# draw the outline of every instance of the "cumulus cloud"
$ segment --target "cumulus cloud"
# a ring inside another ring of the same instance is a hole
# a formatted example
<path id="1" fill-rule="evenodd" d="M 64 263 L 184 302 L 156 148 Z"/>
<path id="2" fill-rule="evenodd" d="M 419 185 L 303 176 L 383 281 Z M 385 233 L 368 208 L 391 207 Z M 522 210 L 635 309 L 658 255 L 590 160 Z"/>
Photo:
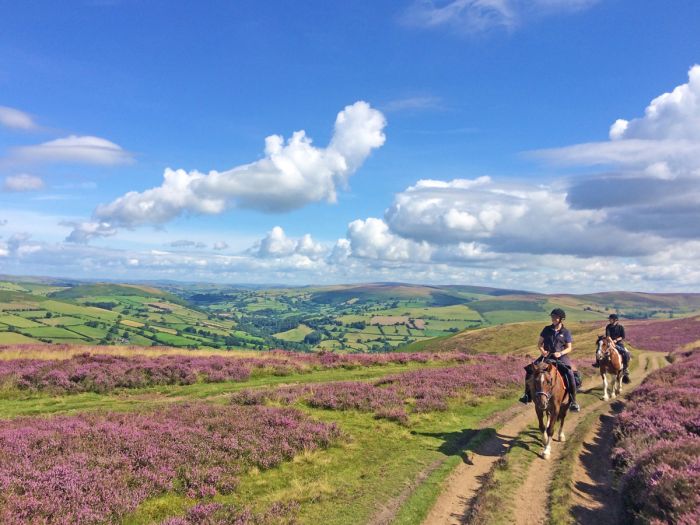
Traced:
<path id="1" fill-rule="evenodd" d="M 315 242 L 309 233 L 298 239 L 289 238 L 281 227 L 275 226 L 265 237 L 256 243 L 248 252 L 256 257 L 265 258 L 275 258 L 288 257 L 294 255 L 304 256 L 313 259 L 317 259 L 323 256 L 327 250 L 320 244 Z"/>
<path id="2" fill-rule="evenodd" d="M 450 0 L 446 1 L 426 0 L 416 0 L 402 18 L 405 24 L 429 28 L 450 27 L 463 32 L 476 33 L 499 27 L 511 30 L 522 24 L 526 19 L 545 16 L 570 13 L 585 9 L 595 4 L 599 0 Z"/>
<path id="3" fill-rule="evenodd" d="M 27 162 L 70 163 L 105 165 L 114 165 L 127 164 L 133 162 L 133 155 L 125 150 L 121 146 L 103 138 L 92 136 L 82 136 L 70 135 L 70 136 L 45 142 L 41 144 L 17 147 L 12 150 L 12 159 Z"/>
<path id="4" fill-rule="evenodd" d="M 612 125 L 609 133 L 611 140 L 638 139 L 700 141 L 700 65 L 695 65 L 690 68 L 688 75 L 688 83 L 678 86 L 670 92 L 663 94 L 652 100 L 645 110 L 644 116 L 630 120 L 619 119 Z"/>
<path id="5" fill-rule="evenodd" d="M 614 255 L 627 256 L 653 252 L 658 248 L 658 239 L 652 237 L 646 238 L 622 231 L 608 222 L 606 213 L 595 210 L 574 208 L 567 201 L 566 189 L 497 183 L 486 177 L 475 179 L 458 179 L 451 181 L 423 180 L 395 196 L 394 202 L 386 212 L 385 220 L 391 232 L 405 239 L 441 246 L 462 244 L 462 250 L 481 254 L 484 250 L 506 253 L 597 255 Z"/>
<path id="6" fill-rule="evenodd" d="M 432 253 L 432 248 L 426 241 L 416 241 L 401 237 L 390 231 L 389 227 L 383 220 L 376 218 L 368 218 L 364 220 L 355 220 L 348 225 L 347 238 L 349 245 L 344 246 L 349 249 L 351 254 L 356 257 L 394 261 L 429 261 Z M 335 249 L 341 249 L 337 245 Z"/>
<path id="7" fill-rule="evenodd" d="M 229 246 L 225 241 L 218 241 L 213 244 L 213 249 L 218 251 L 219 250 L 224 250 L 230 247 Z"/>
<path id="8" fill-rule="evenodd" d="M 644 116 L 630 120 L 618 119 L 610 126 L 609 141 L 580 144 L 534 152 L 535 156 L 560 164 L 581 166 L 604 165 L 636 170 L 651 178 L 668 179 L 689 176 L 700 177 L 700 65 L 694 65 L 689 70 L 687 83 L 678 86 L 670 92 L 661 95 L 652 100 L 645 110 Z"/>
<path id="9" fill-rule="evenodd" d="M 0 125 L 11 129 L 15 129 L 29 131 L 36 129 L 38 127 L 30 115 L 17 109 L 5 106 L 0 106 Z"/>
<path id="10" fill-rule="evenodd" d="M 94 219 L 118 227 L 128 227 L 163 224 L 184 213 L 218 214 L 230 208 L 248 208 L 268 212 L 284 212 L 300 208 L 310 203 L 322 201 L 336 202 L 338 189 L 345 188 L 349 177 L 364 163 L 372 150 L 383 145 L 385 140 L 384 129 L 386 122 L 384 116 L 365 102 L 360 101 L 346 107 L 337 115 L 333 135 L 327 148 L 316 148 L 304 131 L 297 131 L 287 140 L 277 134 L 265 138 L 265 156 L 260 160 L 225 171 L 212 171 L 207 174 L 195 171 L 165 169 L 163 182 L 160 186 L 141 192 L 132 191 L 108 204 L 98 206 L 94 213 Z"/>
<path id="11" fill-rule="evenodd" d="M 700 236 L 700 192 L 698 185 L 700 174 L 700 66 L 696 65 L 689 70 L 687 82 L 653 99 L 646 108 L 643 116 L 629 120 L 619 119 L 610 126 L 610 141 L 575 145 L 563 148 L 542 151 L 537 154 L 554 162 L 579 166 L 604 165 L 610 168 L 604 173 L 574 178 L 569 185 L 567 200 L 572 207 L 579 210 L 598 210 L 604 212 L 611 224 L 626 231 L 656 235 L 665 238 L 693 239 Z"/>
<path id="12" fill-rule="evenodd" d="M 28 174 L 17 174 L 5 178 L 2 189 L 8 192 L 24 192 L 37 191 L 43 189 L 45 186 L 44 182 L 40 177 Z"/>

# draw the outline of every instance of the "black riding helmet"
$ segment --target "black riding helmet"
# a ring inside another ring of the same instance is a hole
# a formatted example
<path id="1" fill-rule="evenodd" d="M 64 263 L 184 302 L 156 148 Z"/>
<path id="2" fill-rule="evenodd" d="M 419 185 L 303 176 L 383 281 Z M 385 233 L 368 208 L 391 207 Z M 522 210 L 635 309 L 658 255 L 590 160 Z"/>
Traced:
<path id="1" fill-rule="evenodd" d="M 610 314 L 608 318 L 610 320 L 615 320 L 615 321 L 619 320 L 619 319 L 618 315 L 613 313 L 614 314 Z"/>
<path id="2" fill-rule="evenodd" d="M 551 311 L 550 316 L 555 316 L 563 320 L 566 318 L 566 314 L 564 310 L 559 308 L 556 308 Z"/>

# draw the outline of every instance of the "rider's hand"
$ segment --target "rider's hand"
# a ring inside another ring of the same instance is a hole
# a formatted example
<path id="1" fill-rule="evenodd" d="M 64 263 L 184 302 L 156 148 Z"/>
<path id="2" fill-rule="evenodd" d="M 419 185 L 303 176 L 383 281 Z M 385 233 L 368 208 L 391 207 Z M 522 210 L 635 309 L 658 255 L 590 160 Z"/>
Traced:
<path id="1" fill-rule="evenodd" d="M 559 359 L 562 355 L 561 352 L 556 352 L 553 354 L 555 358 Z"/>
<path id="2" fill-rule="evenodd" d="M 542 349 L 540 349 L 540 351 L 542 355 L 542 356 L 546 357 L 548 354 L 548 352 L 546 350 Z"/>

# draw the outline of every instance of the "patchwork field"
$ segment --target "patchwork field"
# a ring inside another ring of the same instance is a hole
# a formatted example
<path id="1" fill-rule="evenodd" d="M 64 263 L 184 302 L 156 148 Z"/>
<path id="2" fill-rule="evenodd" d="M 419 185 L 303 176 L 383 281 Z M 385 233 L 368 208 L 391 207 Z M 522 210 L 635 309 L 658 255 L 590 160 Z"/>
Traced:
<path id="1" fill-rule="evenodd" d="M 538 468 L 535 442 L 498 462 L 498 455 L 481 455 L 493 440 L 509 443 L 510 427 L 517 428 L 512 441 L 525 440 L 534 417 L 531 407 L 515 407 L 522 383 L 522 368 L 533 354 L 543 319 L 454 331 L 451 323 L 474 322 L 476 311 L 465 305 L 417 306 L 419 299 L 379 304 L 346 298 L 344 307 L 358 310 L 335 316 L 318 311 L 303 319 L 288 293 L 265 298 L 291 310 L 278 316 L 220 308 L 196 306 L 189 318 L 186 303 L 122 293 L 118 299 L 92 287 L 95 296 L 72 295 L 61 313 L 54 306 L 58 298 L 23 299 L 24 309 L 4 311 L 4 319 L 33 326 L 8 325 L 0 334 L 0 440 L 0 521 L 9 525 L 47 522 L 186 525 L 238 523 L 265 524 L 429 523 L 462 466 L 483 457 L 511 469 L 493 473 L 496 485 L 485 485 L 474 514 L 483 523 L 498 523 L 488 509 L 511 512 L 502 495 L 517 492 L 522 474 Z M 640 321 L 627 324 L 635 354 L 633 374 L 637 382 L 664 357 L 658 352 L 691 346 L 700 340 L 696 317 L 667 321 Z M 590 377 L 594 343 L 604 324 L 599 320 L 568 323 L 575 337 L 575 358 L 583 374 Z M 307 348 L 326 348 L 328 352 L 259 351 L 257 347 L 283 338 Z M 215 330 L 251 343 L 246 350 L 216 344 Z M 602 408 L 597 388 L 589 386 L 581 398 L 585 410 Z M 396 340 L 410 352 L 372 350 Z M 550 512 L 572 513 L 552 495 Z M 270 336 L 256 329 L 249 316 L 266 321 Z M 405 322 L 420 313 L 426 324 L 422 330 Z M 42 338 L 71 344 L 21 344 Z M 110 335 L 112 344 L 127 340 L 132 346 L 95 344 Z M 543 494 L 560 489 L 545 481 Z M 179 348 L 152 344 L 172 340 Z M 493 486 L 513 487 L 494 494 Z M 312 299 L 291 295 L 297 303 Z M 590 419 L 581 418 L 581 434 Z M 573 428 L 579 428 L 579 420 L 571 416 Z M 684 334 L 658 339 L 658 334 Z M 598 385 L 595 376 L 586 384 Z"/>

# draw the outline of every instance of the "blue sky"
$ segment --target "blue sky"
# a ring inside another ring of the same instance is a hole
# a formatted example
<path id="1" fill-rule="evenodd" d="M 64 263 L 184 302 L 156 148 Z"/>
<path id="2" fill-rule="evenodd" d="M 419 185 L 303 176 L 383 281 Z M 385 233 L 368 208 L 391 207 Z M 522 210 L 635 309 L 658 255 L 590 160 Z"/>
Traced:
<path id="1" fill-rule="evenodd" d="M 193 2 L 114 0 L 0 2 L 0 272 L 96 278 L 308 283 L 387 280 L 482 284 L 552 291 L 637 290 L 700 290 L 698 196 L 700 132 L 700 69 L 690 69 L 700 61 L 700 4 L 694 1 L 596 0 L 481 0 L 337 2 Z M 288 139 L 301 129 L 307 138 Z M 164 183 L 165 169 L 177 171 Z M 629 122 L 610 129 L 619 118 Z"/>

